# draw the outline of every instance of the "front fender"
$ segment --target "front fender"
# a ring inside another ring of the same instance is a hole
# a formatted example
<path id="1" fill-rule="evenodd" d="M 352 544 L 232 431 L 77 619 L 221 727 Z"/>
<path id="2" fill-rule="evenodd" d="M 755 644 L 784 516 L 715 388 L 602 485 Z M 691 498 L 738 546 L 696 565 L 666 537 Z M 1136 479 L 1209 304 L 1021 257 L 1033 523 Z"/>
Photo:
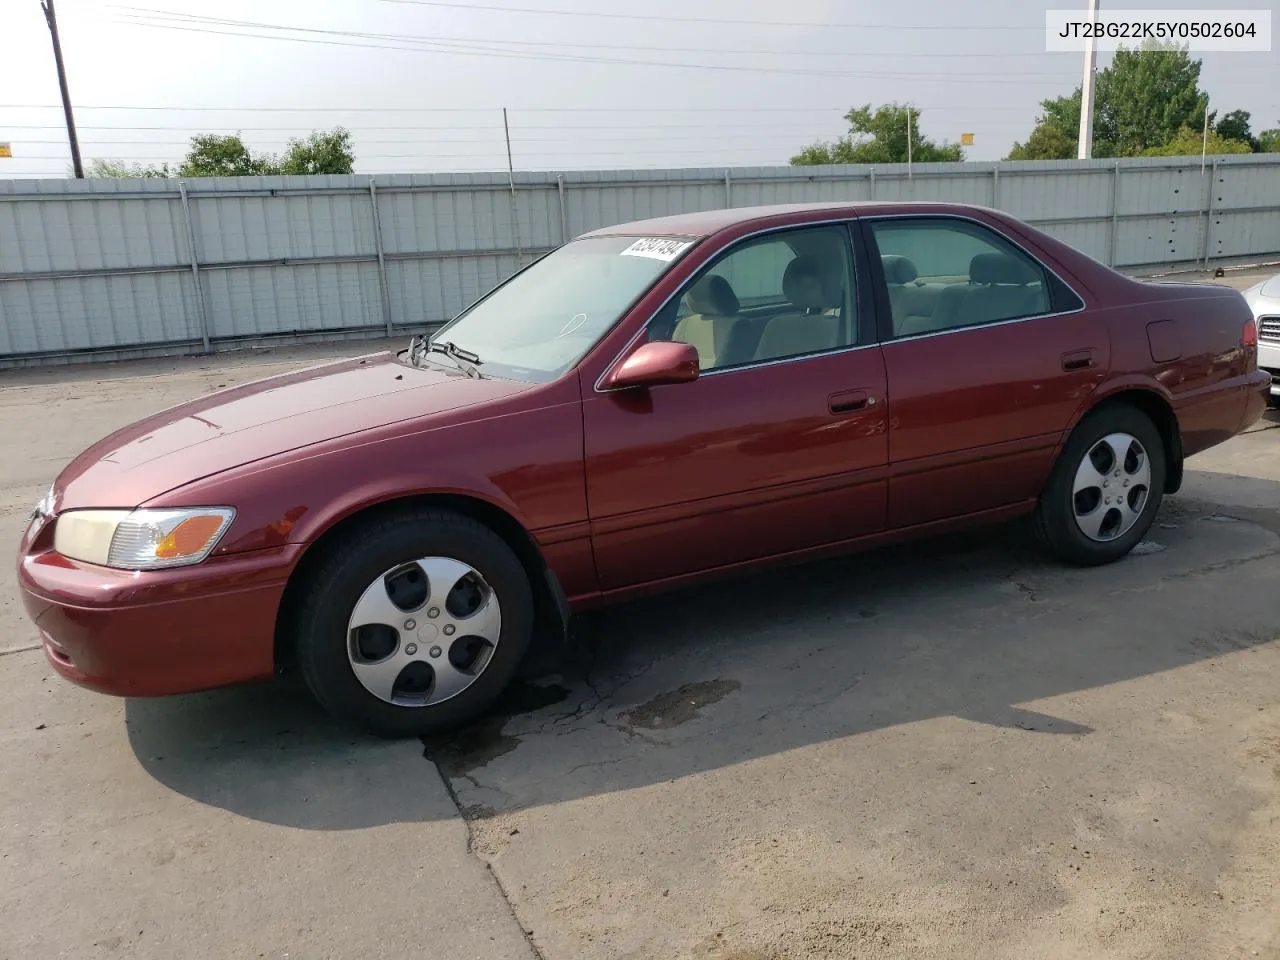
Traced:
<path id="1" fill-rule="evenodd" d="M 359 511 L 390 500 L 435 494 L 466 496 L 503 512 L 531 534 L 550 528 L 571 528 L 586 521 L 580 410 L 576 403 L 555 405 L 431 429 L 331 442 L 236 468 L 177 489 L 149 502 L 150 507 L 219 503 L 237 508 L 237 518 L 215 553 L 226 554 L 315 542 L 330 527 Z"/>

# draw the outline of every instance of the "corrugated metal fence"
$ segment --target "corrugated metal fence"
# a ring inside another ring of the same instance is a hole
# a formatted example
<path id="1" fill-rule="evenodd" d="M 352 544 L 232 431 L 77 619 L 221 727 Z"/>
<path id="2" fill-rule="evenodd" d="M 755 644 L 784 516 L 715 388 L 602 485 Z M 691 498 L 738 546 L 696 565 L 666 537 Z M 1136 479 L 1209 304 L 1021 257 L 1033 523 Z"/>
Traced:
<path id="1" fill-rule="evenodd" d="M 942 200 L 994 206 L 1008 211 L 1103 261 L 1127 269 L 1280 257 L 1280 155 L 1212 158 L 1202 171 L 1199 159 L 938 164 L 922 165 L 655 170 L 516 174 L 513 190 L 504 174 L 461 174 L 98 181 L 0 181 L 0 367 L 80 358 L 196 352 L 252 340 L 357 337 L 416 330 L 447 319 L 523 263 L 574 235 L 607 224 L 692 210 L 786 202 L 881 200 Z"/>

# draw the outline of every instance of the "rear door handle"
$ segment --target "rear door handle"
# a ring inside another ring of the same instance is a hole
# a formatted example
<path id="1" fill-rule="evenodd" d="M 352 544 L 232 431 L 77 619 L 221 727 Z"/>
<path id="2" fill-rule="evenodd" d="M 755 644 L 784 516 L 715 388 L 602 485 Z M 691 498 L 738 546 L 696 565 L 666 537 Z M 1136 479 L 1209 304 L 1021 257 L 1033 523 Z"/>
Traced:
<path id="1" fill-rule="evenodd" d="M 828 399 L 829 412 L 835 414 L 855 411 L 875 406 L 877 400 L 868 390 L 862 389 L 853 390 L 840 392 L 830 395 Z"/>
<path id="2" fill-rule="evenodd" d="M 1093 351 L 1089 349 L 1083 349 L 1062 354 L 1062 369 L 1067 372 L 1085 369 L 1093 366 Z"/>

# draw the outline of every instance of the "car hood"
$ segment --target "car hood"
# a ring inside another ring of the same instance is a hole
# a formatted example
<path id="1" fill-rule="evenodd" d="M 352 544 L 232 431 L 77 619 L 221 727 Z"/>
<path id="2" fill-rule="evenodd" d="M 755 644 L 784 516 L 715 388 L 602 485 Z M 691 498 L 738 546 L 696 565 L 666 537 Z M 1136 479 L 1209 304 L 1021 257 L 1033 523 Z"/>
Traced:
<path id="1" fill-rule="evenodd" d="M 1280 273 L 1263 282 L 1257 289 L 1259 295 L 1264 298 L 1276 301 L 1280 301 Z"/>
<path id="2" fill-rule="evenodd" d="M 87 507 L 133 507 L 183 484 L 270 456 L 401 421 L 414 420 L 494 400 L 530 389 L 533 385 L 489 378 L 475 379 L 434 367 L 416 368 L 401 363 L 390 352 L 336 362 L 231 388 L 176 406 L 121 429 L 88 448 L 63 471 L 55 484 L 54 505 L 58 511 Z"/>

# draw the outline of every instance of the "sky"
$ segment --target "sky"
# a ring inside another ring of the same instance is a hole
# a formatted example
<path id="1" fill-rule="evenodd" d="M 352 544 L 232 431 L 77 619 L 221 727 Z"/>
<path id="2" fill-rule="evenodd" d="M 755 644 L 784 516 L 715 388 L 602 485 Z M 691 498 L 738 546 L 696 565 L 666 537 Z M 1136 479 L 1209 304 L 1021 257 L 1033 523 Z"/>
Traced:
<path id="1" fill-rule="evenodd" d="M 782 165 L 803 146 L 844 132 L 843 114 L 854 105 L 909 101 L 921 109 L 922 134 L 940 141 L 975 134 L 967 159 L 997 160 L 1032 129 L 1041 99 L 1070 93 L 1081 81 L 1082 55 L 1044 52 L 1044 5 L 1018 0 L 643 0 L 218 0 L 57 0 L 58 19 L 83 156 L 152 164 L 179 161 L 193 133 L 240 133 L 253 151 L 281 152 L 289 138 L 342 124 L 353 133 L 357 173 L 506 170 L 502 109 L 508 110 L 513 163 L 517 170 Z M 13 159 L 0 158 L 0 177 L 65 177 L 71 168 L 50 41 L 38 0 L 0 0 L 0 142 L 12 143 Z M 1267 53 L 1203 53 L 1202 84 L 1219 112 L 1241 108 L 1253 113 L 1254 130 L 1280 126 L 1280 50 Z M 1176 0 L 1123 0 L 1126 8 L 1210 7 Z M 1056 0 L 1053 7 L 1085 6 L 1084 0 Z M 1272 0 L 1233 4 L 1264 9 Z"/>

